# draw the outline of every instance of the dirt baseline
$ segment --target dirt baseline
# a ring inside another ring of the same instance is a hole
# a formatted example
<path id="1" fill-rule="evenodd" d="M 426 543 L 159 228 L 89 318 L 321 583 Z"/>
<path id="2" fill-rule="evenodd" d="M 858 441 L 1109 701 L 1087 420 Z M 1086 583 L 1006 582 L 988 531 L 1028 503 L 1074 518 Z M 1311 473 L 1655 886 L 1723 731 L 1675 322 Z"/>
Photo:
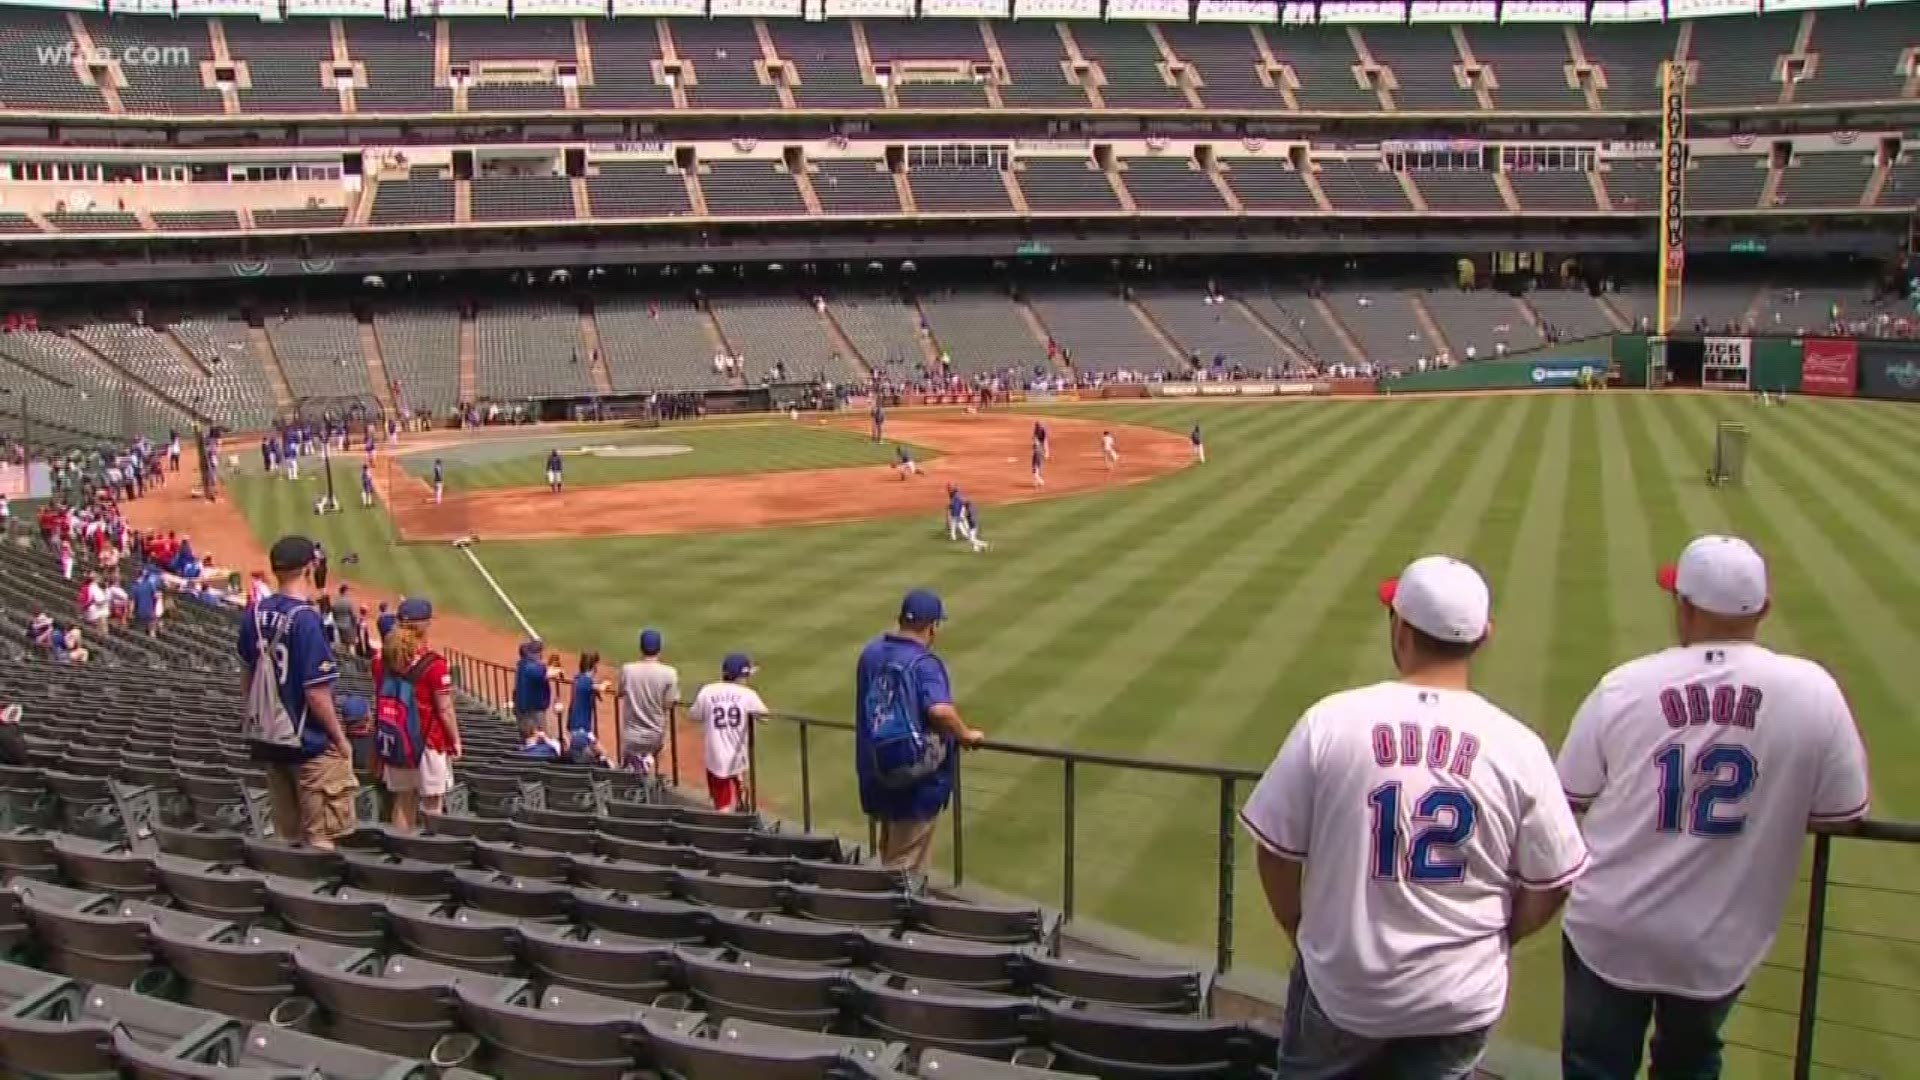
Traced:
<path id="1" fill-rule="evenodd" d="M 1192 464 L 1191 449 L 1184 436 L 1151 428 L 1047 417 L 1051 449 L 1044 490 L 1033 486 L 1030 467 L 1032 416 L 979 415 L 888 419 L 887 438 L 938 451 L 944 456 L 919 464 L 921 476 L 903 480 L 890 465 L 648 481 L 571 489 L 556 495 L 538 486 L 455 495 L 435 506 L 427 483 L 398 469 L 385 470 L 381 494 L 403 540 L 438 541 L 473 535 L 490 540 L 545 539 L 642 535 L 653 536 L 860 521 L 889 517 L 944 513 L 947 483 L 958 484 L 970 499 L 984 506 L 1030 501 L 1143 482 Z M 1101 431 L 1112 431 L 1121 461 L 1107 469 L 1100 448 Z M 845 430 L 865 431 L 864 420 L 826 421 Z M 409 450 L 431 447 L 410 439 Z"/>

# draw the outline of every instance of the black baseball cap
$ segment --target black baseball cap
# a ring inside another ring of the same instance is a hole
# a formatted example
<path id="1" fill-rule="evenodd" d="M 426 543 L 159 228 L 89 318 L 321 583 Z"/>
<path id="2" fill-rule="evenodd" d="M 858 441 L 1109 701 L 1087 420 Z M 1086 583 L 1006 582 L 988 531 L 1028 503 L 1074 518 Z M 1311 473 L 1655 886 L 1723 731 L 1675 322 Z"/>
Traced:
<path id="1" fill-rule="evenodd" d="M 308 567 L 315 560 L 316 546 L 308 537 L 291 535 L 282 538 L 273 545 L 269 553 L 270 567 L 276 572 L 291 572 Z"/>

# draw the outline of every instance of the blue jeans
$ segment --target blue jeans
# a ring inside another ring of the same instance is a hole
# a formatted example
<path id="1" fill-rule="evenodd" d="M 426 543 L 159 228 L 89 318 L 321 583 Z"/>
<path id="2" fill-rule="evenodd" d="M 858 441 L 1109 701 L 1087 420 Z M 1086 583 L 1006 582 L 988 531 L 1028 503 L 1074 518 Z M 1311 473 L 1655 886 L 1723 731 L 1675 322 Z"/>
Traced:
<path id="1" fill-rule="evenodd" d="M 1343 1080 L 1364 1075 L 1369 1080 L 1464 1080 L 1472 1076 L 1485 1051 L 1491 1028 L 1483 1028 L 1455 1034 L 1379 1039 L 1356 1035 L 1341 1028 L 1322 1012 L 1297 959 L 1291 973 L 1282 1027 L 1277 1076 L 1278 1080 Z"/>
<path id="2" fill-rule="evenodd" d="M 1713 1080 L 1722 1074 L 1722 1043 L 1720 1031 L 1741 991 L 1716 1000 L 1702 1000 L 1664 993 L 1630 991 L 1613 986 L 1589 969 L 1563 934 L 1564 987 L 1562 1061 L 1564 1080 L 1634 1080 L 1639 1071 L 1649 1022 L 1652 1026 L 1650 1080 Z"/>

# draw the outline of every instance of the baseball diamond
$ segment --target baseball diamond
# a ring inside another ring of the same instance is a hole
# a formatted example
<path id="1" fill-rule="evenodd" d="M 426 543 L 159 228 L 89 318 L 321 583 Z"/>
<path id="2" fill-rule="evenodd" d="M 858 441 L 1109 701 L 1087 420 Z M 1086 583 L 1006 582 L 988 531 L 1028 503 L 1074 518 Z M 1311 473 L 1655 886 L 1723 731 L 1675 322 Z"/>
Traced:
<path id="1" fill-rule="evenodd" d="M 940 452 L 929 478 L 901 481 L 886 467 L 636 482 L 551 497 L 537 490 L 476 491 L 439 509 L 403 504 L 397 524 L 384 508 L 313 517 L 314 476 L 292 483 L 253 472 L 232 479 L 230 503 L 135 503 L 143 524 L 186 528 L 242 566 L 269 538 L 300 529 L 356 560 L 350 575 L 378 595 L 421 592 L 452 613 L 443 634 L 488 656 L 512 647 L 499 601 L 451 546 L 389 543 L 393 534 L 438 536 L 476 521 L 485 565 L 550 643 L 627 660 L 638 626 L 665 627 L 679 663 L 702 674 L 735 649 L 752 653 L 759 692 L 780 712 L 843 717 L 851 655 L 910 586 L 937 588 L 950 618 L 940 642 L 971 720 L 1006 739 L 1263 769 L 1303 707 L 1329 691 L 1388 674 L 1377 584 L 1416 555 L 1443 550 L 1476 564 L 1493 587 L 1493 636 L 1476 673 L 1481 690 L 1557 746 L 1580 699 L 1605 669 L 1671 640 L 1671 601 L 1654 586 L 1655 569 L 1693 535 L 1720 530 L 1750 538 L 1769 558 L 1777 607 L 1762 639 L 1827 665 L 1843 686 L 1871 749 L 1876 815 L 1920 815 L 1910 669 L 1920 650 L 1920 494 L 1900 478 L 1920 468 L 1920 442 L 1902 405 L 1802 398 L 1767 409 L 1745 394 L 1553 391 L 1344 401 L 1146 403 L 1035 407 L 1031 416 L 892 415 L 888 431 Z M 1078 775 L 1081 912 L 1174 943 L 1204 945 L 1214 915 L 1207 881 L 1215 840 L 1213 790 L 1200 780 L 1141 777 L 1088 767 Z M 1836 849 L 1819 1058 L 1838 1075 L 1910 1075 L 1920 978 L 1920 938 L 1900 915 L 1920 880 L 1920 854 L 1897 845 Z M 974 755 L 962 771 L 970 875 L 1006 892 L 1047 899 L 1060 889 L 1059 770 Z M 1785 925 L 1726 1028 L 1731 1076 L 1787 1075 L 1805 893 L 1798 889 Z M 1558 935 L 1542 934 L 1519 947 L 1502 1039 L 1548 1049 L 1558 1037 L 1561 980 Z M 816 731 L 812 747 L 816 826 L 862 835 L 851 791 L 845 736 Z M 1235 913 L 1242 968 L 1285 971 L 1289 956 L 1264 906 L 1244 835 Z M 961 557 L 940 528 L 944 468 L 975 486 L 989 506 L 990 553 Z M 793 731 L 762 727 L 756 775 L 765 807 L 793 806 L 798 796 Z M 1701 483 L 1716 422 L 1743 421 L 1752 437 L 1745 487 L 1720 489 Z M 1057 439 L 1044 498 L 1032 498 L 1024 439 L 1038 415 Z M 1098 462 L 1098 431 L 1116 433 L 1123 473 L 1110 481 Z M 1210 456 L 1189 468 L 1188 434 L 1203 427 Z M 700 427 L 667 427 L 662 440 L 698 446 Z M 417 444 L 458 454 L 459 436 L 431 435 Z"/>

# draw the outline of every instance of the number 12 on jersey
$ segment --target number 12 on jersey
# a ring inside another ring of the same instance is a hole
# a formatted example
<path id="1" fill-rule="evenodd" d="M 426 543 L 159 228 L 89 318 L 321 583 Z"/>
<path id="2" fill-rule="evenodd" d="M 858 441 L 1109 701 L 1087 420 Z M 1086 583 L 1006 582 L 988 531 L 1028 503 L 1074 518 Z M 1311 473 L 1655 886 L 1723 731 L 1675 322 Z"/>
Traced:
<path id="1" fill-rule="evenodd" d="M 1404 791 L 1400 781 L 1391 781 L 1374 788 L 1367 797 L 1372 813 L 1371 878 L 1382 881 L 1403 881 L 1427 885 L 1456 883 L 1465 879 L 1466 861 L 1457 856 L 1457 848 L 1468 841 L 1476 825 L 1477 805 L 1467 790 L 1455 787 L 1433 787 L 1414 802 L 1410 843 L 1404 842 L 1400 817 Z"/>

